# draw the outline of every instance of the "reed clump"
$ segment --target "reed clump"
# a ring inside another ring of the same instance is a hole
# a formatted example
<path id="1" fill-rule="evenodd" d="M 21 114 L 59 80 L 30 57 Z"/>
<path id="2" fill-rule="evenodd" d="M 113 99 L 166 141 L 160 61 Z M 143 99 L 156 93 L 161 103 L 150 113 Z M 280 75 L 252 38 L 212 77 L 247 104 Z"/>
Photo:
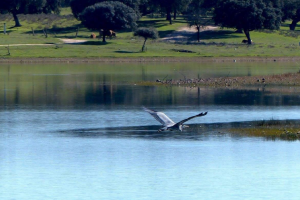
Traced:
<path id="1" fill-rule="evenodd" d="M 227 130 L 229 133 L 241 135 L 249 137 L 264 137 L 270 139 L 277 139 L 293 141 L 294 140 L 300 140 L 300 125 L 297 121 L 281 120 L 261 120 L 263 121 L 254 122 L 252 126 L 250 127 L 242 127 L 244 126 L 238 127 L 234 127 Z"/>
<path id="2" fill-rule="evenodd" d="M 285 130 L 284 132 L 280 134 L 280 138 L 286 140 L 296 140 L 300 139 L 300 131 L 297 132 Z"/>
<path id="3" fill-rule="evenodd" d="M 234 88 L 244 86 L 259 86 L 263 87 L 270 86 L 300 86 L 300 72 L 296 72 L 292 73 L 273 75 L 257 76 L 229 77 L 207 78 L 186 78 L 177 80 L 173 79 L 156 80 L 155 82 L 161 85 L 179 86 L 194 87 L 205 86 L 209 87 Z"/>

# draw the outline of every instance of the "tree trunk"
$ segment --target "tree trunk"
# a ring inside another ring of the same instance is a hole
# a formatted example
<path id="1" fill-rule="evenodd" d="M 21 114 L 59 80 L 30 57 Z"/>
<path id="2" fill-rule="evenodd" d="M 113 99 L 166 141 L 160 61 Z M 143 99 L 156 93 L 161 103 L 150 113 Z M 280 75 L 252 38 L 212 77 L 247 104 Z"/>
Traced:
<path id="1" fill-rule="evenodd" d="M 170 20 L 171 18 L 171 13 L 168 9 L 167 12 L 166 20 Z"/>
<path id="2" fill-rule="evenodd" d="M 147 38 L 145 38 L 144 43 L 142 48 L 142 52 L 144 52 L 145 48 L 145 43 L 146 45 Z"/>
<path id="3" fill-rule="evenodd" d="M 79 29 L 78 27 L 76 30 L 75 38 L 77 38 Z"/>
<path id="4" fill-rule="evenodd" d="M 31 27 L 32 32 L 33 36 L 35 36 L 34 29 Z"/>
<path id="5" fill-rule="evenodd" d="M 170 8 L 167 8 L 167 18 L 165 19 L 169 20 L 170 24 L 172 24 L 171 10 Z"/>
<path id="6" fill-rule="evenodd" d="M 16 12 L 12 12 L 13 17 L 15 22 L 15 27 L 21 27 L 21 25 L 17 16 Z"/>
<path id="7" fill-rule="evenodd" d="M 248 40 L 248 44 L 252 44 L 252 42 L 250 36 L 249 29 L 244 28 L 244 32 Z"/>
<path id="8" fill-rule="evenodd" d="M 48 34 L 47 33 L 47 29 L 44 28 L 43 30 L 45 38 L 47 38 Z"/>
<path id="9" fill-rule="evenodd" d="M 290 30 L 295 30 L 296 26 L 299 21 L 297 20 L 293 20 L 291 24 L 289 26 Z"/>
<path id="10" fill-rule="evenodd" d="M 197 26 L 197 39 L 199 43 L 200 41 L 200 26 Z"/>
<path id="11" fill-rule="evenodd" d="M 176 8 L 174 11 L 173 19 L 176 20 L 177 14 Z"/>
<path id="12" fill-rule="evenodd" d="M 106 42 L 105 33 L 107 31 L 103 30 L 102 35 L 102 42 L 105 43 Z M 101 34 L 101 29 L 99 32 L 99 37 Z"/>

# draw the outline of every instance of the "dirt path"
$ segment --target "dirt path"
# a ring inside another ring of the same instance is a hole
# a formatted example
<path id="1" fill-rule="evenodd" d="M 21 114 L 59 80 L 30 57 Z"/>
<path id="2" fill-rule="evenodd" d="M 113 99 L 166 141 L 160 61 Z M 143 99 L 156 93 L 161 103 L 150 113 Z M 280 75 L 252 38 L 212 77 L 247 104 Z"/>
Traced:
<path id="1" fill-rule="evenodd" d="M 53 44 L 10 44 L 8 45 L 0 45 L 1 46 L 6 46 L 4 47 L 11 46 L 44 46 L 55 45 Z"/>
<path id="2" fill-rule="evenodd" d="M 68 44 L 80 44 L 86 42 L 87 42 L 87 40 L 83 40 L 71 39 L 60 39 L 63 43 Z"/>
<path id="3" fill-rule="evenodd" d="M 59 39 L 65 44 L 80 44 L 86 42 L 87 42 L 87 40 L 83 40 L 69 39 Z M 10 47 L 11 46 L 44 46 L 57 45 L 55 44 L 9 44 Z M 0 46 L 4 46 L 7 47 L 8 45 L 0 45 Z"/>
<path id="4" fill-rule="evenodd" d="M 173 32 L 160 40 L 173 43 L 185 43 L 189 41 L 190 41 L 193 37 L 195 41 L 197 30 L 195 26 L 191 26 L 193 27 L 183 27 L 179 29 L 178 30 Z M 205 26 L 205 27 L 200 29 L 200 32 L 209 31 L 218 29 L 218 27 L 216 26 Z"/>

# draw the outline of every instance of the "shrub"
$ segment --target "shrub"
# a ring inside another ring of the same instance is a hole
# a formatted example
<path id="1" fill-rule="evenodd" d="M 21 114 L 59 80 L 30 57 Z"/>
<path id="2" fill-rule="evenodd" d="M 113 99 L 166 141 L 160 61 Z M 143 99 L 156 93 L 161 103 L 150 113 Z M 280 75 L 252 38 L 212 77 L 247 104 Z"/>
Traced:
<path id="1" fill-rule="evenodd" d="M 144 43 L 142 49 L 142 53 L 145 49 L 145 45 L 148 38 L 152 39 L 156 39 L 158 38 L 158 34 L 157 30 L 153 28 L 149 28 L 141 27 L 142 28 L 138 28 L 134 33 L 134 36 L 139 36 L 144 38 Z"/>

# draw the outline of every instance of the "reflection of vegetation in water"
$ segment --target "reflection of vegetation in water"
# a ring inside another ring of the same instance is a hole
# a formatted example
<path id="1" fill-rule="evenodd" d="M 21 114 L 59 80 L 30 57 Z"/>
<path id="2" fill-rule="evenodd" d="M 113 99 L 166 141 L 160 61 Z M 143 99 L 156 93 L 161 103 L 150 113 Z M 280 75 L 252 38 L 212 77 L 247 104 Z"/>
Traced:
<path id="1" fill-rule="evenodd" d="M 161 64 L 157 63 L 134 63 L 110 64 L 103 63 L 99 64 L 65 64 L 61 65 L 55 64 L 18 64 L 0 65 L 0 103 L 3 105 L 15 104 L 22 105 L 36 105 L 40 104 L 57 105 L 103 104 L 108 105 L 122 104 L 131 105 L 242 105 L 270 105 L 274 106 L 283 105 L 299 105 L 299 90 L 291 89 L 284 91 L 277 87 L 275 91 L 270 86 L 263 90 L 256 88 L 249 90 L 250 89 L 229 90 L 197 87 L 193 88 L 164 86 L 160 87 L 143 85 L 134 85 L 133 83 L 137 81 L 153 80 L 166 78 L 167 79 L 189 77 L 193 76 L 198 77 L 202 77 L 211 73 L 216 73 L 219 69 L 218 76 L 224 74 L 228 75 L 228 71 L 222 72 L 221 67 L 229 68 L 229 65 L 207 64 L 201 63 L 184 66 L 188 63 L 165 63 Z M 238 66 L 235 71 L 229 74 L 247 74 L 248 70 L 248 62 Z M 229 71 L 234 71 L 231 67 Z"/>
<path id="2" fill-rule="evenodd" d="M 272 139 L 295 140 L 300 139 L 300 126 L 299 122 L 286 120 L 263 120 L 253 124 L 253 126 L 244 128 L 246 127 L 231 128 L 227 130 L 231 133 L 248 136 L 251 137 L 265 137 L 271 139 Z"/>
<path id="3" fill-rule="evenodd" d="M 202 88 L 171 87 L 141 86 L 126 83 L 122 81 L 114 83 L 109 83 L 114 80 L 118 80 L 115 75 L 101 74 L 95 71 L 88 72 L 85 74 L 75 72 L 68 74 L 66 70 L 65 74 L 41 74 L 12 74 L 12 70 L 9 75 L 0 80 L 0 88 L 4 88 L 0 92 L 0 103 L 7 105 L 11 104 L 28 105 L 37 105 L 41 104 L 54 105 L 79 105 L 83 104 L 108 105 L 165 105 L 257 105 L 280 106 L 285 105 L 299 105 L 299 90 L 292 90 L 287 93 L 280 91 L 273 91 L 269 87 L 265 91 L 256 89 L 251 90 L 241 89 L 234 89 L 228 90 L 224 89 Z"/>

